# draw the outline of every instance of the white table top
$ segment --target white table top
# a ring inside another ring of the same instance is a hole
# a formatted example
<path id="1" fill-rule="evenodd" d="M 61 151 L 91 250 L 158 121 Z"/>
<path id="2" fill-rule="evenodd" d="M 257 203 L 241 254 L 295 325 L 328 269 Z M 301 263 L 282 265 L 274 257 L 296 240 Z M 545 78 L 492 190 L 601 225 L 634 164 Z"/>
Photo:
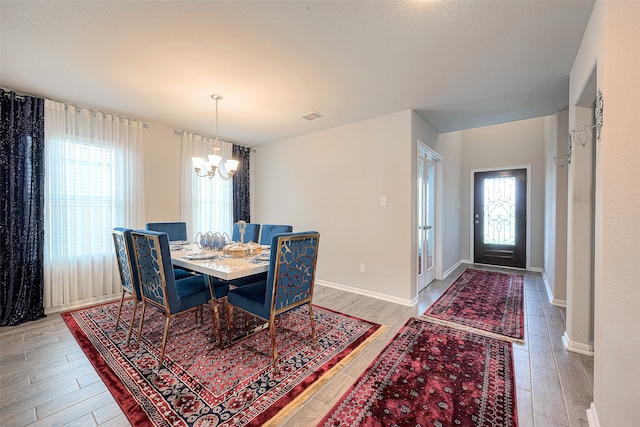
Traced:
<path id="1" fill-rule="evenodd" d="M 198 253 L 215 255 L 214 251 L 210 250 L 199 250 L 196 244 L 190 244 L 186 245 L 172 245 L 171 255 L 173 264 L 185 268 L 225 280 L 232 280 L 268 271 L 269 261 L 257 261 L 255 256 L 250 256 L 242 258 L 233 258 L 225 256 L 221 254 L 216 258 L 199 260 L 185 258 L 185 256 Z M 264 251 L 261 255 L 265 255 Z"/>

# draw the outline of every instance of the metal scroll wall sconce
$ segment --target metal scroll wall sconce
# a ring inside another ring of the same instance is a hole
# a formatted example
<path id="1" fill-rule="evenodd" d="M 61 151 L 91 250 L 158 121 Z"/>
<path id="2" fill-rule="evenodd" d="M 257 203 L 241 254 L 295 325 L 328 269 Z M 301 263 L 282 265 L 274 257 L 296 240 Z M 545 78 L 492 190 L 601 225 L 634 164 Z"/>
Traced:
<path id="1" fill-rule="evenodd" d="M 595 124 L 576 128 L 569 131 L 568 146 L 568 153 L 553 158 L 557 167 L 563 167 L 571 162 L 572 147 L 576 144 L 582 147 L 584 147 L 593 140 L 595 130 L 595 138 L 598 143 L 600 141 L 601 133 L 601 129 L 603 125 L 603 97 L 601 91 L 598 90 L 595 109 L 594 113 L 595 117 Z"/>

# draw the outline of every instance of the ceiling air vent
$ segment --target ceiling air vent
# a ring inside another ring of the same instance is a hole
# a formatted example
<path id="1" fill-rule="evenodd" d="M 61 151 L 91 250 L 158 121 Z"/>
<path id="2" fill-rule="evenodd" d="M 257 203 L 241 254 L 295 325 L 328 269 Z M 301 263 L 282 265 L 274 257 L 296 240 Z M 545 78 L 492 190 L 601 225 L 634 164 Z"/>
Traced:
<path id="1" fill-rule="evenodd" d="M 311 112 L 300 117 L 308 121 L 311 121 L 325 117 L 321 114 L 316 112 Z"/>

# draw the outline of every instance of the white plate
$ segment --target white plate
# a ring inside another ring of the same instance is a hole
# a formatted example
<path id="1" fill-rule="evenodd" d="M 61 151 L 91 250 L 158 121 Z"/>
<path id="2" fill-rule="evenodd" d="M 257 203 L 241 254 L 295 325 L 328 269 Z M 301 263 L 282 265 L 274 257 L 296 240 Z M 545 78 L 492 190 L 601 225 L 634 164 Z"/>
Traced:
<path id="1" fill-rule="evenodd" d="M 185 240 L 178 240 L 174 241 L 170 241 L 170 244 L 173 245 L 185 245 L 190 243 L 189 241 Z"/>
<path id="2" fill-rule="evenodd" d="M 185 259 L 192 260 L 205 260 L 218 258 L 218 255 L 214 254 L 206 253 L 203 253 L 199 254 L 188 254 L 184 256 Z"/>

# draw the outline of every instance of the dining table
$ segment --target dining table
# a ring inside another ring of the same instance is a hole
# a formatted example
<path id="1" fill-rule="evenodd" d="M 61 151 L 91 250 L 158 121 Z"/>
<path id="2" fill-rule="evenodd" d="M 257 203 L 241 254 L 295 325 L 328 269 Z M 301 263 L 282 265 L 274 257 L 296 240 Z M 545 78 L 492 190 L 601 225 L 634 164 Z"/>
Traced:
<path id="1" fill-rule="evenodd" d="M 260 323 L 235 340 L 226 334 L 223 335 L 229 339 L 224 340 L 218 314 L 218 302 L 213 291 L 213 277 L 229 282 L 230 288 L 238 285 L 232 281 L 268 271 L 270 254 L 268 246 L 262 245 L 259 252 L 247 256 L 235 257 L 224 253 L 224 251 L 202 248 L 193 242 L 185 241 L 172 241 L 170 245 L 171 258 L 173 265 L 188 269 L 208 276 L 209 289 L 211 293 L 211 302 L 216 318 L 215 328 L 219 339 L 219 346 L 223 348 L 231 345 L 233 341 L 245 338 L 258 332 L 265 328 L 268 322 Z M 227 304 L 225 296 L 221 303 Z"/>
<path id="2" fill-rule="evenodd" d="M 184 242 L 178 243 L 172 242 L 170 245 L 172 263 L 177 266 L 224 280 L 229 281 L 261 273 L 268 271 L 269 261 L 269 246 L 261 246 L 261 253 L 240 257 L 234 257 L 227 255 L 222 251 L 200 248 L 196 243 L 190 242 Z"/>

